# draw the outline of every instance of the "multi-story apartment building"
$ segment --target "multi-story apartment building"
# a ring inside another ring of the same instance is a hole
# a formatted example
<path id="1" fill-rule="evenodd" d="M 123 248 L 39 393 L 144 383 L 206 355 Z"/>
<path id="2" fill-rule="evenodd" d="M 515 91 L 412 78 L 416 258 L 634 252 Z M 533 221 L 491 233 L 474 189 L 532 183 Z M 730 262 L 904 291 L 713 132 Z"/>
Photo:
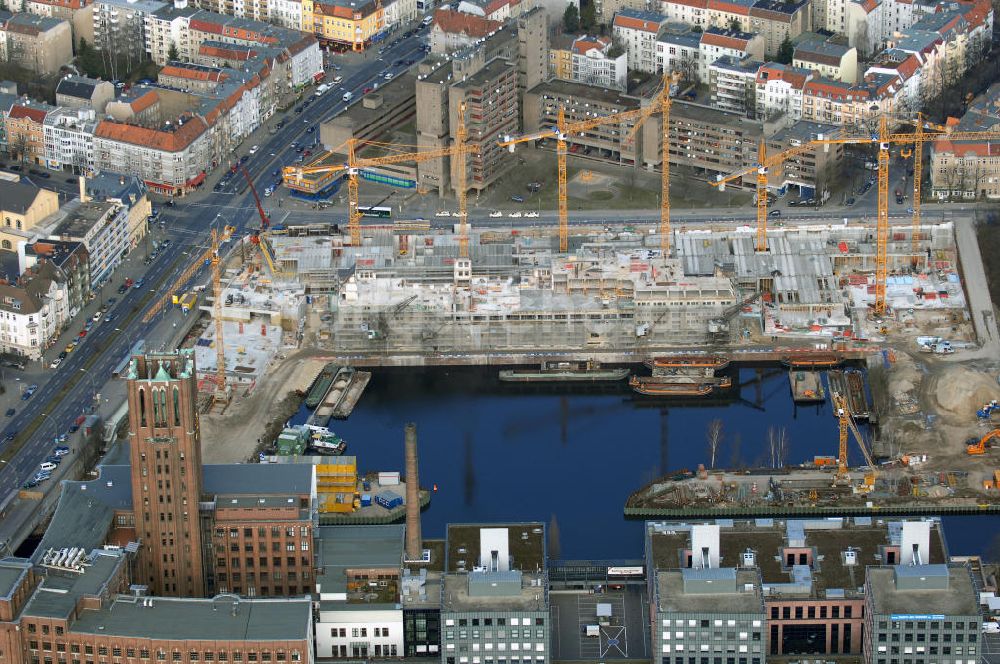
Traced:
<path id="1" fill-rule="evenodd" d="M 650 3 L 646 0 L 595 0 L 595 8 L 598 22 L 605 24 L 611 24 L 615 16 L 623 10 L 647 11 L 656 7 L 650 7 Z M 559 17 L 563 13 L 560 10 Z"/>
<path id="2" fill-rule="evenodd" d="M 701 62 L 701 40 L 702 32 L 692 29 L 688 26 L 672 24 L 657 37 L 656 48 L 656 71 L 671 73 L 679 75 L 681 84 L 686 85 L 699 83 L 702 69 Z"/>
<path id="3" fill-rule="evenodd" d="M 0 60 L 14 62 L 40 75 L 49 75 L 58 72 L 61 67 L 73 58 L 73 35 L 69 22 L 62 19 L 27 13 L 11 13 L 4 11 L 0 15 Z"/>
<path id="4" fill-rule="evenodd" d="M 627 56 L 629 69 L 651 73 L 655 73 L 657 69 L 656 52 L 656 40 L 659 33 L 666 22 L 666 17 L 658 13 L 628 9 L 623 9 L 615 15 L 612 25 L 613 33 L 616 43 L 625 48 Z"/>
<path id="5" fill-rule="evenodd" d="M 757 74 L 763 62 L 748 58 L 738 59 L 731 56 L 723 56 L 708 66 L 708 81 L 712 105 L 720 110 L 733 112 L 751 118 L 756 116 L 756 82 Z"/>
<path id="6" fill-rule="evenodd" d="M 857 83 L 859 79 L 857 49 L 846 44 L 817 35 L 815 38 L 801 40 L 795 47 L 792 64 L 794 67 L 813 70 L 821 77 L 841 81 L 852 85 Z"/>
<path id="7" fill-rule="evenodd" d="M 843 166 L 844 145 L 817 146 L 808 151 L 798 153 L 783 161 L 780 167 L 771 169 L 769 173 L 769 187 L 774 187 L 783 191 L 791 187 L 798 190 L 800 198 L 805 199 L 815 198 L 821 201 L 825 200 L 832 185 L 838 182 Z M 791 125 L 780 129 L 767 139 L 767 150 L 771 155 L 794 147 L 798 147 L 817 139 L 828 138 L 838 131 L 838 127 L 805 121 L 799 121 Z"/>
<path id="8" fill-rule="evenodd" d="M 784 116 L 793 121 L 801 119 L 803 114 L 803 95 L 805 86 L 815 75 L 808 69 L 768 62 L 759 69 L 756 82 L 756 115 L 762 119 L 769 119 L 780 116 Z"/>
<path id="9" fill-rule="evenodd" d="M 57 280 L 66 296 L 61 305 L 56 307 L 57 333 L 60 327 L 68 324 L 86 304 L 91 293 L 90 282 L 89 256 L 84 244 L 76 242 L 63 242 L 55 240 L 38 240 L 33 243 L 20 245 L 18 250 L 19 266 L 21 273 L 44 266 L 54 270 L 58 276 Z"/>
<path id="10" fill-rule="evenodd" d="M 639 108 L 642 100 L 606 88 L 554 80 L 534 87 L 524 96 L 525 112 L 524 132 L 528 133 L 555 125 L 560 108 L 564 110 L 566 121 L 571 122 L 609 115 Z M 630 122 L 618 125 L 604 125 L 567 137 L 568 148 L 574 151 L 581 150 L 594 157 L 621 164 L 635 164 L 639 158 L 639 141 L 631 136 L 634 125 Z"/>
<path id="11" fill-rule="evenodd" d="M 594 37 L 585 35 L 575 38 L 570 46 L 570 81 L 622 91 L 626 90 L 628 61 L 626 53 L 621 49 L 615 47 L 611 39 L 607 37 Z"/>
<path id="12" fill-rule="evenodd" d="M 105 172 L 85 179 L 82 184 L 81 200 L 92 200 L 108 202 L 120 205 L 127 209 L 127 229 L 128 245 L 131 250 L 143 239 L 148 231 L 148 222 L 152 209 L 145 183 L 140 179 L 133 176 L 129 177 L 110 172 Z"/>
<path id="13" fill-rule="evenodd" d="M 978 662 L 985 649 L 981 641 L 983 620 L 978 600 L 978 588 L 967 566 L 955 564 L 928 564 L 919 562 L 867 568 L 864 587 L 866 640 L 863 655 L 864 664 L 890 664 L 892 659 L 908 659 L 915 664 L 930 664 L 934 662 Z"/>
<path id="14" fill-rule="evenodd" d="M 73 43 L 77 44 L 82 37 L 89 43 L 93 43 L 93 6 L 90 0 L 23 0 L 23 10 L 36 15 L 65 20 L 71 25 Z"/>
<path id="15" fill-rule="evenodd" d="M 543 524 L 538 523 L 489 526 L 452 524 L 448 527 L 446 572 L 442 579 L 441 630 L 441 664 L 469 664 L 479 658 L 483 664 L 490 664 L 517 659 L 523 664 L 546 664 L 551 661 L 551 622 Z"/>
<path id="16" fill-rule="evenodd" d="M 90 273 L 90 282 L 96 287 L 102 284 L 110 277 L 111 273 L 121 262 L 130 249 L 128 226 L 128 208 L 117 203 L 102 201 L 85 201 L 50 231 L 49 236 L 65 242 L 80 242 L 86 247 L 89 257 Z"/>
<path id="17" fill-rule="evenodd" d="M 466 156 L 465 163 L 468 170 L 466 180 L 469 188 L 479 191 L 487 187 L 516 163 L 508 151 L 497 144 L 504 136 L 517 134 L 519 128 L 520 114 L 516 63 L 503 58 L 495 58 L 473 75 L 452 85 L 449 89 L 449 113 L 450 135 L 454 137 L 457 133 L 459 115 L 464 107 L 467 141 L 480 143 L 481 149 L 477 152 Z M 459 160 L 451 159 L 453 182 L 457 182 L 457 169 Z"/>
<path id="18" fill-rule="evenodd" d="M 159 0 L 93 0 L 93 28 L 94 46 L 98 49 L 106 52 L 123 61 L 138 63 L 145 59 L 147 50 L 145 27 L 145 17 L 170 4 Z"/>
<path id="19" fill-rule="evenodd" d="M 206 169 L 212 165 L 213 154 L 208 124 L 199 117 L 188 117 L 168 126 L 154 129 L 106 120 L 99 122 L 94 133 L 94 164 L 96 169 L 122 172 L 142 178 L 152 190 L 168 195 L 181 194 L 204 181 Z"/>
<path id="20" fill-rule="evenodd" d="M 6 114 L 5 123 L 7 139 L 7 147 L 9 156 L 23 162 L 34 164 L 41 164 L 44 158 L 44 124 L 46 115 L 56 109 L 50 105 L 30 99 L 23 98 L 12 106 Z"/>
<path id="21" fill-rule="evenodd" d="M 91 109 L 97 113 L 103 113 L 108 103 L 115 98 L 115 86 L 110 82 L 77 75 L 67 75 L 60 80 L 56 87 L 56 106 L 68 109 Z"/>
<path id="22" fill-rule="evenodd" d="M 316 624 L 316 653 L 323 659 L 373 659 L 396 658 L 404 656 L 403 610 L 400 603 L 404 528 L 401 524 L 380 526 L 341 526 L 320 528 L 317 541 L 317 567 L 321 572 L 316 581 L 316 591 L 319 595 L 318 616 Z"/>
<path id="23" fill-rule="evenodd" d="M 53 280 L 41 277 L 30 281 L 25 285 L 0 284 L 0 348 L 2 352 L 20 356 L 30 360 L 39 360 L 49 340 L 53 338 L 57 329 L 53 303 L 49 301 L 56 297 L 58 288 Z"/>
<path id="24" fill-rule="evenodd" d="M 382 38 L 382 33 L 386 30 L 385 11 L 381 4 L 373 0 L 302 0 L 302 18 L 304 30 L 314 33 L 320 42 L 335 49 L 359 51 L 363 51 Z"/>
<path id="25" fill-rule="evenodd" d="M 699 80 L 705 82 L 709 82 L 709 66 L 720 58 L 727 56 L 740 59 L 748 57 L 759 59 L 764 57 L 764 41 L 763 36 L 714 27 L 710 27 L 702 32 L 699 44 L 698 74 Z"/>
<path id="26" fill-rule="evenodd" d="M 786 38 L 793 40 L 803 33 L 812 29 L 809 0 L 757 0 L 749 10 L 749 26 L 742 26 L 745 30 L 762 35 L 765 41 L 765 52 L 769 54 L 777 54 L 781 44 Z"/>
<path id="27" fill-rule="evenodd" d="M 1000 196 L 1000 141 L 954 141 L 944 137 L 932 142 L 930 176 L 932 194 L 938 199 L 959 198 L 967 199 L 978 198 L 996 199 Z M 996 131 L 1000 140 L 1000 114 L 997 110 L 1000 106 L 1000 84 L 994 84 L 972 102 L 954 129 L 958 131 Z"/>
<path id="28" fill-rule="evenodd" d="M 64 169 L 83 174 L 89 174 L 93 169 L 94 162 L 93 149 L 93 136 L 97 123 L 95 110 L 87 108 L 68 108 L 58 107 L 46 115 L 43 125 L 44 151 L 44 161 L 47 167 L 53 169 Z"/>
<path id="29" fill-rule="evenodd" d="M 435 11 L 431 31 L 431 52 L 436 53 L 448 53 L 465 48 L 500 28 L 503 23 L 485 17 L 449 9 L 442 8 Z"/>

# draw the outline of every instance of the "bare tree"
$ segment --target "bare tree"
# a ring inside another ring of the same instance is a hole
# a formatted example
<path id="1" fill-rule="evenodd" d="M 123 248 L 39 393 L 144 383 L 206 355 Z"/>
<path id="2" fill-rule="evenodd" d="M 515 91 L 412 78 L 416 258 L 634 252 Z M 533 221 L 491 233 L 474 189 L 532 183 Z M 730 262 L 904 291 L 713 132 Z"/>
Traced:
<path id="1" fill-rule="evenodd" d="M 783 427 L 778 427 L 770 426 L 767 435 L 772 468 L 780 468 L 784 466 L 787 458 L 787 430 Z"/>
<path id="2" fill-rule="evenodd" d="M 709 456 L 709 468 L 715 468 L 717 453 L 724 437 L 723 426 L 723 421 L 717 418 L 709 421 L 706 432 L 706 439 L 707 449 Z"/>
<path id="3" fill-rule="evenodd" d="M 553 513 L 551 516 L 548 531 L 548 554 L 550 559 L 554 560 L 558 560 L 561 554 L 560 533 L 556 515 Z"/>

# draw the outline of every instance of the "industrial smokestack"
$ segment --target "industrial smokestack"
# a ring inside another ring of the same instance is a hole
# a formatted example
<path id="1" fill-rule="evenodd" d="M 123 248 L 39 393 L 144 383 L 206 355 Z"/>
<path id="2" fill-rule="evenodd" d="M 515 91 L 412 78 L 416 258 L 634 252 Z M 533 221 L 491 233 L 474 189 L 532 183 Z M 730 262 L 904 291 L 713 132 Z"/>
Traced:
<path id="1" fill-rule="evenodd" d="M 421 507 L 420 503 L 416 428 L 414 423 L 408 423 L 405 428 L 405 463 L 406 485 L 406 528 L 405 551 L 407 560 L 419 560 L 423 556 L 420 514 Z"/>

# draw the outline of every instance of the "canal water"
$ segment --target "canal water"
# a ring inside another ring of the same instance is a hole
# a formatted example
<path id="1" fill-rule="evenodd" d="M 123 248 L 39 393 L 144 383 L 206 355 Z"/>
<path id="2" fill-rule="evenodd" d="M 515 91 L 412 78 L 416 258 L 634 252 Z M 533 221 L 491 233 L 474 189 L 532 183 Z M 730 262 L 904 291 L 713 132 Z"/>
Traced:
<path id="1" fill-rule="evenodd" d="M 561 558 L 568 559 L 637 558 L 642 552 L 642 523 L 623 519 L 623 503 L 634 489 L 670 471 L 710 464 L 706 433 L 714 419 L 722 422 L 722 440 L 714 460 L 717 467 L 770 466 L 777 457 L 794 464 L 812 460 L 814 455 L 836 455 L 839 431 L 828 403 L 798 407 L 791 399 L 786 370 L 741 368 L 734 378 L 735 388 L 721 400 L 663 401 L 634 394 L 625 382 L 588 385 L 500 383 L 495 368 L 464 368 L 375 371 L 366 392 L 348 420 L 331 422 L 329 427 L 344 438 L 361 471 L 403 470 L 403 427 L 409 421 L 417 424 L 421 485 L 438 488 L 423 515 L 424 537 L 442 537 L 447 523 L 538 520 L 558 523 Z M 975 542 L 952 542 L 952 551 L 966 553 Z M 860 453 L 852 449 L 851 463 L 861 463 Z M 308 412 L 303 409 L 292 421 L 303 422 Z"/>

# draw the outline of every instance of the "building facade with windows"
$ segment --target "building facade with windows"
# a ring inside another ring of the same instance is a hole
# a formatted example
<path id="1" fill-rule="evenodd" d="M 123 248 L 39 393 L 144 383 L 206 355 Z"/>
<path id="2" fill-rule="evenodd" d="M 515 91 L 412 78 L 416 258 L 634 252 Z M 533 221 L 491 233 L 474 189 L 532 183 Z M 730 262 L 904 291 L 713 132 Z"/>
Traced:
<path id="1" fill-rule="evenodd" d="M 67 108 L 59 107 L 46 115 L 43 125 L 44 147 L 44 163 L 49 169 L 68 170 L 82 174 L 92 173 L 94 164 L 93 143 L 93 135 L 97 122 L 95 110 L 87 108 Z"/>
<path id="2" fill-rule="evenodd" d="M 666 21 L 666 17 L 658 13 L 628 9 L 623 9 L 616 14 L 612 24 L 613 34 L 618 44 L 622 45 L 626 51 L 629 69 L 651 73 L 656 73 L 656 39 L 662 27 Z"/>
<path id="3" fill-rule="evenodd" d="M 874 567 L 868 568 L 865 585 L 865 628 L 867 636 L 863 656 L 865 664 L 891 664 L 893 660 L 924 664 L 939 663 L 966 664 L 979 662 L 983 652 L 981 642 L 983 621 L 978 599 L 977 587 L 968 568 L 963 565 L 941 564 L 915 564 Z"/>

